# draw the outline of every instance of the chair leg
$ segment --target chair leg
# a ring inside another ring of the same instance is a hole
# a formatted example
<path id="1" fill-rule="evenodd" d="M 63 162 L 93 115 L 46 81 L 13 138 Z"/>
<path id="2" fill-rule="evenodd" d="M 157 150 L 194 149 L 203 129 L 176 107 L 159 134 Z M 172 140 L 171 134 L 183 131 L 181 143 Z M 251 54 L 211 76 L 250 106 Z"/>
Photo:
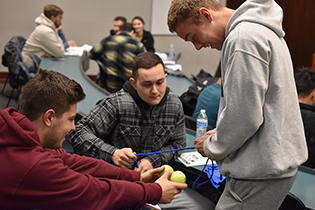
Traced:
<path id="1" fill-rule="evenodd" d="M 10 94 L 8 102 L 6 107 L 8 107 L 10 103 L 12 96 L 13 96 L 14 88 L 12 88 L 11 94 Z"/>
<path id="2" fill-rule="evenodd" d="M 4 86 L 2 90 L 1 95 L 3 95 L 5 87 L 6 87 L 7 82 L 9 78 L 9 75 L 8 75 L 5 82 Z"/>

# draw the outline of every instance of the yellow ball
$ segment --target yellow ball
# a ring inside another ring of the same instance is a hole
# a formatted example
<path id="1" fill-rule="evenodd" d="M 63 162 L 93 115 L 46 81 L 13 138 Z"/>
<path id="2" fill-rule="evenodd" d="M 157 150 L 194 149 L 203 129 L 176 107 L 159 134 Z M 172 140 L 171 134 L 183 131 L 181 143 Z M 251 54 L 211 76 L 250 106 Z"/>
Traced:
<path id="1" fill-rule="evenodd" d="M 171 176 L 170 179 L 170 181 L 181 183 L 186 183 L 186 178 L 185 174 L 181 171 L 174 171 Z"/>
<path id="2" fill-rule="evenodd" d="M 160 177 L 167 171 L 174 171 L 172 167 L 166 164 L 161 166 L 161 167 L 165 167 L 164 171 L 160 173 L 158 173 L 159 178 Z"/>

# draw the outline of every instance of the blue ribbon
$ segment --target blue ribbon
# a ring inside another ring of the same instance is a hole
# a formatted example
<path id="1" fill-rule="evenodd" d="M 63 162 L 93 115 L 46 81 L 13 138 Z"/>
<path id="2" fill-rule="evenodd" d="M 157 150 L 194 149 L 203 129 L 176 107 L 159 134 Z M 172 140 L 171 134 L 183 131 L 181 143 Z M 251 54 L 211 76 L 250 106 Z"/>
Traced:
<path id="1" fill-rule="evenodd" d="M 195 149 L 195 147 L 185 147 L 187 148 L 182 148 L 169 150 L 159 151 L 154 152 L 142 153 L 134 154 L 137 156 L 145 156 L 155 154 L 168 152 L 172 152 L 184 150 L 191 149 Z M 140 168 L 139 167 L 137 160 L 134 161 L 134 165 L 136 168 Z"/>

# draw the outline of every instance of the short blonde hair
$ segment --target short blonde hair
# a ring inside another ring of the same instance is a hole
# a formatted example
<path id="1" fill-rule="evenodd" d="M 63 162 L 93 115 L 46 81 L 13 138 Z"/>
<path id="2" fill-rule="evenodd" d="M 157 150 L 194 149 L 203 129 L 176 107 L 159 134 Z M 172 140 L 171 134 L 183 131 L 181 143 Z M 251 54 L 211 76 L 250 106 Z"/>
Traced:
<path id="1" fill-rule="evenodd" d="M 170 8 L 168 12 L 168 18 L 167 22 L 169 29 L 170 32 L 175 32 L 175 30 L 178 24 L 183 21 L 188 20 L 198 25 L 200 22 L 199 17 L 200 17 L 199 13 L 199 9 L 203 7 L 217 11 L 223 8 L 224 6 L 219 3 L 215 0 L 173 0 L 171 4 Z"/>

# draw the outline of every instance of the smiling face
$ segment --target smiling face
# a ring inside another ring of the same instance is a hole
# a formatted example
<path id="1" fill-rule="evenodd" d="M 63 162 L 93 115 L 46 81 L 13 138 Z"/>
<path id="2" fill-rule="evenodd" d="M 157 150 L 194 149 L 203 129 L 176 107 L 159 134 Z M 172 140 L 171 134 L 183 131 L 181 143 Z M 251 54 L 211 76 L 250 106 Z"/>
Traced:
<path id="1" fill-rule="evenodd" d="M 136 33 L 138 33 L 142 31 L 144 27 L 144 25 L 142 21 L 138 19 L 134 19 L 132 23 L 133 27 L 134 28 Z"/>
<path id="2" fill-rule="evenodd" d="M 138 71 L 138 76 L 136 80 L 134 78 L 130 78 L 130 81 L 133 87 L 137 92 L 140 98 L 144 101 L 151 106 L 154 106 L 160 103 L 165 94 L 166 88 L 166 78 L 167 74 L 165 74 L 162 64 L 159 64 L 149 69 L 139 68 Z"/>
<path id="3" fill-rule="evenodd" d="M 224 30 L 223 32 L 217 27 L 216 23 L 213 19 L 210 11 L 205 8 L 200 8 L 200 24 L 193 23 L 189 20 L 183 21 L 177 24 L 176 31 L 177 35 L 185 41 L 192 42 L 196 49 L 198 49 L 210 47 L 221 51 L 224 40 Z"/>
<path id="4" fill-rule="evenodd" d="M 75 126 L 74 121 L 76 114 L 77 103 L 72 105 L 70 105 L 70 109 L 71 110 L 67 111 L 57 118 L 55 114 L 52 115 L 53 119 L 53 121 L 51 125 L 51 127 L 41 140 L 41 144 L 43 148 L 46 148 L 57 149 L 62 147 L 62 144 L 65 140 L 65 136 L 71 131 L 75 130 Z"/>

